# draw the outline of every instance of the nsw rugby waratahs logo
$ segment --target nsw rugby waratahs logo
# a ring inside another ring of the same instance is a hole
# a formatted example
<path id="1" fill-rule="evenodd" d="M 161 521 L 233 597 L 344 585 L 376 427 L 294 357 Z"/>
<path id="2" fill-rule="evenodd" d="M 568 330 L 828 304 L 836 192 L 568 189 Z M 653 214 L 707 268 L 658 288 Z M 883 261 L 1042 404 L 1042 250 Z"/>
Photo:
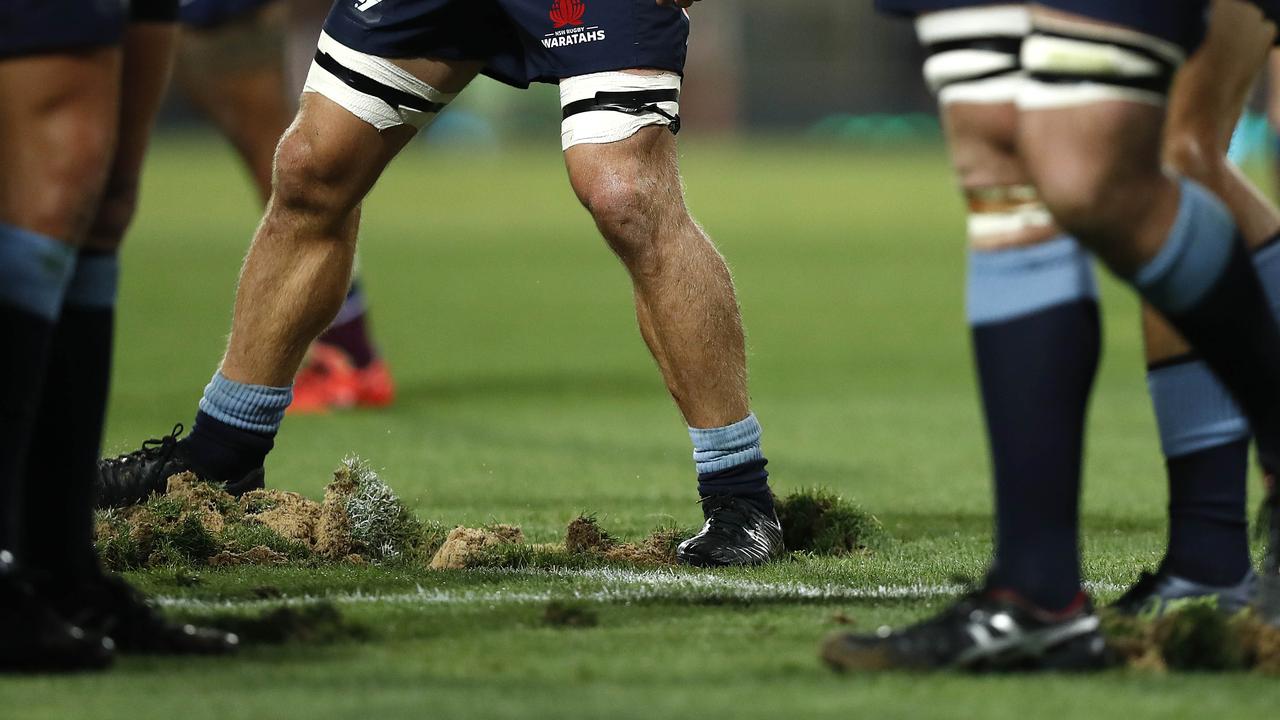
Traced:
<path id="1" fill-rule="evenodd" d="M 556 29 L 570 26 L 581 26 L 586 7 L 581 0 L 554 0 L 550 12 L 550 17 Z"/>

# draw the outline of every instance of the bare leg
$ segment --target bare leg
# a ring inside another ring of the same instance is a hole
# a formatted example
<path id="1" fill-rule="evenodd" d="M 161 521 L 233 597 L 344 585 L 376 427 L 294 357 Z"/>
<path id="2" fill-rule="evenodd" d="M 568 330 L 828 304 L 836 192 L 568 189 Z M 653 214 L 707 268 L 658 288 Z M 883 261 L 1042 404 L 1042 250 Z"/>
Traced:
<path id="1" fill-rule="evenodd" d="M 176 79 L 183 92 L 234 146 L 248 168 L 263 201 L 270 197 L 272 165 L 275 149 L 293 114 L 286 90 L 282 53 L 282 7 L 274 7 L 231 25 L 210 30 L 188 31 L 183 36 Z"/>
<path id="2" fill-rule="evenodd" d="M 603 145 L 577 145 L 565 152 L 570 180 L 580 199 L 592 214 L 603 236 L 631 274 L 640 329 L 675 400 L 690 427 L 709 428 L 727 425 L 743 419 L 749 412 L 743 332 L 731 276 L 721 255 L 686 210 L 678 172 L 674 137 L 664 128 L 650 126 L 625 141 Z"/>
<path id="3" fill-rule="evenodd" d="M 242 270 L 229 345 L 220 370 L 228 379 L 246 384 L 289 386 L 310 344 L 332 320 L 347 293 L 354 257 L 359 204 L 387 164 L 414 134 L 413 128 L 402 125 L 380 132 L 322 95 L 306 93 L 297 119 L 282 138 L 277 156 L 272 195 Z M 444 92 L 457 92 L 479 71 L 476 63 L 447 63 L 423 60 L 404 63 L 420 78 Z"/>

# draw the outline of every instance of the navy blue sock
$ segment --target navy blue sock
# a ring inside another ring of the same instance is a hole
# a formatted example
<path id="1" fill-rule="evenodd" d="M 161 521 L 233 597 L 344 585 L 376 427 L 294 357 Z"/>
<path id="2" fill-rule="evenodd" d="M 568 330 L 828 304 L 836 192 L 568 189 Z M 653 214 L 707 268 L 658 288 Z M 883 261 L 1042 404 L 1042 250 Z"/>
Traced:
<path id="1" fill-rule="evenodd" d="M 21 550 L 19 546 L 22 520 L 22 480 L 54 328 L 74 262 L 74 250 L 48 237 L 0 223 L 0 335 L 5 341 L 5 351 L 0 353 L 0 550 Z"/>
<path id="2" fill-rule="evenodd" d="M 229 380 L 219 372 L 206 387 L 191 434 L 181 443 L 182 453 L 199 475 L 208 480 L 225 481 L 238 480 L 250 471 L 262 466 L 274 443 L 274 439 L 292 397 L 292 388 L 254 385 Z"/>
<path id="3" fill-rule="evenodd" d="M 1255 433 L 1262 464 L 1271 471 L 1280 470 L 1280 332 L 1251 258 L 1239 236 L 1234 222 L 1222 203 L 1196 183 L 1184 179 L 1178 217 L 1162 249 L 1130 279 L 1136 288 L 1167 318 L 1211 368 L 1242 409 Z"/>
<path id="4" fill-rule="evenodd" d="M 94 503 L 93 478 L 100 452 L 110 378 L 118 265 L 115 254 L 80 253 L 54 334 L 49 362 L 25 476 L 24 495 L 24 560 L 29 567 L 68 579 L 90 575 L 98 570 L 92 536 Z"/>
<path id="5" fill-rule="evenodd" d="M 698 476 L 699 496 L 731 495 L 748 500 L 768 514 L 774 511 L 773 496 L 768 484 L 767 460 L 763 456 L 760 444 L 761 426 L 753 413 L 746 418 L 727 426 L 712 428 L 688 428 L 694 448 L 694 458 Z"/>
<path id="6" fill-rule="evenodd" d="M 1167 459 L 1170 492 L 1168 550 L 1162 568 L 1179 577 L 1214 586 L 1229 586 L 1239 582 L 1251 568 L 1246 501 L 1249 438 Z"/>
<path id="7" fill-rule="evenodd" d="M 1090 260 L 1073 239 L 1063 237 L 1032 247 L 970 252 L 967 306 L 995 481 L 996 520 L 993 564 L 988 581 L 993 586 L 1012 590 L 1040 607 L 1056 611 L 1069 605 L 1079 594 L 1078 508 L 1086 410 L 1100 350 L 1099 318 Z"/>

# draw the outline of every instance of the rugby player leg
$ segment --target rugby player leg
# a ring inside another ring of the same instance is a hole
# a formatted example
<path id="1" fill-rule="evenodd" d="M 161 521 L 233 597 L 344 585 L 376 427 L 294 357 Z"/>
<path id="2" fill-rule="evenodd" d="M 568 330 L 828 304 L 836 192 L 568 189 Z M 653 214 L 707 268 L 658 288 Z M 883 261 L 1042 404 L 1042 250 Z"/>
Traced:
<path id="1" fill-rule="evenodd" d="M 176 75 L 183 91 L 233 145 L 248 169 L 264 203 L 270 197 L 272 168 L 276 146 L 294 114 L 292 103 L 284 63 L 284 3 L 275 3 L 216 25 L 186 29 L 180 49 Z M 306 366 L 296 379 L 290 413 L 324 412 L 332 407 L 357 405 L 381 407 L 392 403 L 395 385 L 385 362 L 380 358 L 370 332 L 368 312 L 359 277 L 353 277 L 347 296 L 334 324 L 325 331 L 311 350 Z M 314 50 L 315 32 L 308 47 Z"/>
<path id="2" fill-rule="evenodd" d="M 238 495 L 264 485 L 263 463 L 291 399 L 291 385 L 310 343 L 330 324 L 348 292 L 355 250 L 360 203 L 391 159 L 438 111 L 480 71 L 481 62 L 422 59 L 393 61 L 356 52 L 325 36 L 298 114 L 277 148 L 272 193 L 240 274 L 230 340 L 222 364 L 205 390 L 190 437 L 177 441 L 178 431 L 153 448 L 99 463 L 99 504 L 128 505 L 165 489 L 166 478 L 185 469 Z"/>
<path id="3" fill-rule="evenodd" d="M 1149 386 L 1156 413 L 1169 481 L 1169 541 L 1166 555 L 1154 577 L 1146 574 L 1117 604 L 1121 609 L 1134 612 L 1160 612 L 1169 602 L 1192 596 L 1213 597 L 1224 611 L 1233 612 L 1248 603 L 1256 582 L 1250 558 L 1246 505 L 1247 461 L 1250 432 L 1243 415 L 1212 372 L 1158 313 L 1144 304 L 1143 323 Z M 1235 215 L 1265 287 L 1280 293 L 1280 265 L 1276 264 L 1278 248 L 1263 248 L 1280 230 L 1280 214 L 1226 157 L 1230 138 L 1254 80 L 1273 44 L 1274 28 L 1254 5 L 1238 0 L 1217 0 L 1213 5 L 1207 40 L 1178 72 L 1171 90 L 1163 151 L 1166 165 L 1202 184 L 1220 198 Z"/>
<path id="4" fill-rule="evenodd" d="M 26 464 L 48 364 L 68 284 L 75 273 L 77 248 L 81 245 L 102 192 L 115 143 L 120 64 L 116 30 L 76 48 L 47 51 L 40 47 L 22 48 L 17 54 L 0 57 L 0 164 L 0 333 L 11 350 L 0 355 L 0 671 L 80 669 L 105 666 L 112 659 L 109 642 L 70 626 L 34 594 L 21 568 L 26 561 L 25 526 L 42 519 L 25 517 Z M 84 23 L 93 28 L 98 19 L 88 10 L 84 18 L 57 17 L 57 23 Z M 103 18 L 104 24 L 120 18 Z"/>
<path id="5" fill-rule="evenodd" d="M 1097 666 L 1096 621 L 1081 590 L 1077 525 L 1084 421 L 1100 351 L 1097 294 L 1091 259 L 1074 239 L 1062 233 L 1040 201 L 1017 149 L 1017 96 L 1025 81 L 1018 58 L 1020 43 L 1031 27 L 1026 6 L 996 3 L 919 15 L 915 27 L 928 55 L 924 75 L 938 95 L 950 158 L 969 205 L 969 242 L 966 302 L 993 469 L 996 517 L 992 565 L 982 590 L 962 599 L 935 618 L 892 632 L 869 635 L 836 632 L 822 645 L 823 660 L 837 670 Z M 999 629 L 985 624 L 996 615 L 1015 619 Z"/>
<path id="6" fill-rule="evenodd" d="M 1165 90 L 1187 44 L 1186 28 L 1174 29 L 1180 38 L 1158 37 L 1037 4 L 1035 11 L 1037 30 L 1024 46 L 1023 61 L 1041 86 L 1021 96 L 1021 149 L 1044 200 L 1060 223 L 1075 234 L 1168 319 L 1214 371 L 1243 410 L 1255 432 L 1263 469 L 1270 474 L 1280 467 L 1280 334 L 1232 214 L 1199 182 L 1166 174 L 1161 167 Z M 1170 13 L 1187 12 L 1186 21 L 1196 22 L 1194 2 L 1167 8 Z M 1134 24 L 1165 19 L 1151 13 Z M 1134 12 L 1132 7 L 1118 7 L 1108 12 Z"/>
<path id="7" fill-rule="evenodd" d="M 142 161 L 155 116 L 168 81 L 176 33 L 171 5 L 155 3 L 162 17 L 137 17 L 128 25 L 123 38 L 123 73 L 119 82 L 120 102 L 117 140 L 104 190 L 72 274 L 56 329 L 25 473 L 23 559 L 38 578 L 37 591 L 63 616 L 96 633 L 111 636 L 118 652 L 156 654 L 222 653 L 233 649 L 238 639 L 222 632 L 166 622 L 129 584 L 100 570 L 93 541 L 93 489 L 108 396 L 118 267 L 115 256 L 134 212 Z"/>
<path id="8" fill-rule="evenodd" d="M 671 93 L 668 99 L 653 103 L 647 113 L 626 114 L 615 110 L 591 110 L 565 119 L 565 161 L 572 186 L 607 243 L 630 273 L 640 331 L 690 429 L 699 466 L 699 486 L 708 520 L 720 512 L 737 516 L 741 536 L 730 541 L 705 531 L 681 544 L 677 556 L 682 562 L 704 566 L 765 562 L 781 551 L 781 536 L 759 444 L 760 425 L 750 410 L 743 329 L 729 268 L 709 237 L 691 217 L 685 203 L 679 172 L 674 133 L 669 131 L 678 111 L 675 102 L 678 77 L 668 72 L 633 70 L 620 73 L 603 73 L 561 80 L 562 104 L 571 109 L 576 101 L 590 103 L 597 93 L 626 92 L 652 84 L 644 93 Z"/>

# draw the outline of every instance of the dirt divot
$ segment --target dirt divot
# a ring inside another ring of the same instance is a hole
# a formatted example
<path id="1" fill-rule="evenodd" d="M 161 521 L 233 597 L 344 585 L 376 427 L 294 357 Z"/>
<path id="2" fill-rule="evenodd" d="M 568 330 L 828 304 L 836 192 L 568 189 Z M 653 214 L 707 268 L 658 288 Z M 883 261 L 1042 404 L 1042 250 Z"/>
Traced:
<path id="1" fill-rule="evenodd" d="M 523 544 L 524 536 L 520 528 L 508 525 L 496 525 L 485 528 L 471 528 L 459 526 L 449 532 L 444 542 L 433 556 L 429 564 L 432 569 L 461 569 L 486 564 L 491 549 L 501 545 Z"/>
<path id="2" fill-rule="evenodd" d="M 1103 613 L 1103 627 L 1109 645 L 1117 660 L 1132 670 L 1161 673 L 1172 671 L 1233 671 L 1250 670 L 1271 675 L 1280 674 L 1280 628 L 1265 624 L 1248 609 L 1230 617 L 1223 614 L 1211 603 L 1192 603 L 1155 619 L 1133 618 L 1110 613 Z"/>
<path id="3" fill-rule="evenodd" d="M 159 566 L 222 566 L 248 564 L 278 564 L 325 560 L 363 563 L 418 559 L 436 540 L 434 529 L 428 533 L 392 491 L 365 462 L 353 457 L 344 459 L 326 490 L 323 504 L 295 493 L 277 490 L 255 490 L 237 500 L 215 485 L 201 482 L 188 472 L 168 478 L 167 491 L 133 507 L 99 512 L 95 522 L 95 541 L 104 564 L 114 570 Z"/>

